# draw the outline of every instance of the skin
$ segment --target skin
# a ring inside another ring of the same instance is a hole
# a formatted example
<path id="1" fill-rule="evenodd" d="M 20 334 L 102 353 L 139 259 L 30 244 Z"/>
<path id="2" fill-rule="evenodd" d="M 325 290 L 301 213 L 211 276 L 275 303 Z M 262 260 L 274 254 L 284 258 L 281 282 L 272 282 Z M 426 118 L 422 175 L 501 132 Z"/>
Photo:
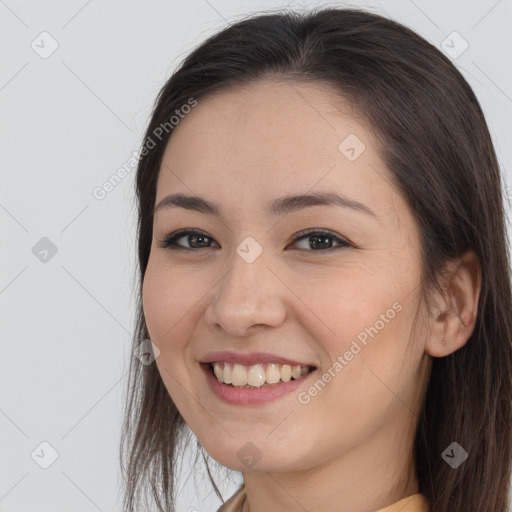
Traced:
<path id="1" fill-rule="evenodd" d="M 420 303 L 421 260 L 418 227 L 406 202 L 390 183 L 389 172 L 378 157 L 371 130 L 334 91 L 320 84 L 307 84 L 274 79 L 219 93 L 202 100 L 174 129 L 165 152 L 157 186 L 156 203 L 169 194 L 178 192 L 202 196 L 221 205 L 222 218 L 182 208 L 163 209 L 155 215 L 152 246 L 143 289 L 143 306 L 150 337 L 161 352 L 156 362 L 166 388 L 185 420 L 209 454 L 223 465 L 243 472 L 247 495 L 244 511 L 373 512 L 419 491 L 411 454 L 418 415 L 433 357 L 443 357 L 463 346 L 474 328 L 480 283 L 479 264 L 472 251 L 450 266 L 453 278 L 446 282 L 445 293 L 433 297 L 436 314 L 429 318 Z M 211 391 L 197 362 L 208 352 L 219 349 L 242 352 L 262 351 L 314 363 L 321 377 L 352 345 L 358 334 L 374 324 L 397 302 L 403 308 L 365 345 L 307 405 L 299 402 L 296 396 L 312 384 L 264 405 L 236 406 L 221 402 Z M 275 218 L 265 214 L 266 203 L 283 195 L 335 190 L 373 209 L 375 217 L 337 206 L 316 206 Z M 308 237 L 292 242 L 299 230 L 324 227 L 355 245 L 342 248 L 333 238 L 326 241 L 337 249 L 320 250 L 310 246 Z M 181 228 L 195 228 L 205 232 L 202 250 L 186 235 L 177 242 L 190 251 L 175 251 L 161 246 L 167 235 Z M 349 161 L 337 146 L 350 134 L 355 134 L 367 147 L 355 161 Z M 236 247 L 249 235 L 263 247 L 263 253 L 251 264 L 237 255 Z M 250 440 L 262 458 L 250 468 L 236 454 Z M 419 329 L 412 330 L 417 313 Z"/>

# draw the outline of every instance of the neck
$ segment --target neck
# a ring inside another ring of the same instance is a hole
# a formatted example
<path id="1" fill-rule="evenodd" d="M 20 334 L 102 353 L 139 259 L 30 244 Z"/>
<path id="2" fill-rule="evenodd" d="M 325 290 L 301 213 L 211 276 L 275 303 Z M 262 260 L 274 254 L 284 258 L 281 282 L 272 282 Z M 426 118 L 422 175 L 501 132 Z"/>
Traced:
<path id="1" fill-rule="evenodd" d="M 412 438 L 407 442 L 390 427 L 392 433 L 377 432 L 372 439 L 366 441 L 359 446 L 312 469 L 277 473 L 263 471 L 259 472 L 244 473 L 245 488 L 247 496 L 241 512 L 264 512 L 270 510 L 274 512 L 282 512 L 299 509 L 311 512 L 364 512 L 381 509 L 418 492 L 418 483 L 414 467 L 410 455 L 412 451 Z"/>

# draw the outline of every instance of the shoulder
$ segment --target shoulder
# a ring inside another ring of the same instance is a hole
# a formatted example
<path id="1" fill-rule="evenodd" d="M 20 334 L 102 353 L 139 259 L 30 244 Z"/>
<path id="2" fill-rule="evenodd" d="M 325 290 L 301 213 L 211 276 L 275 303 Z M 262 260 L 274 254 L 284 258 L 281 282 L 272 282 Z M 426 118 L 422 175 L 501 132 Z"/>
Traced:
<path id="1" fill-rule="evenodd" d="M 418 493 L 402 499 L 395 503 L 389 506 L 379 510 L 376 512 L 430 512 L 430 506 L 428 501 L 424 495 Z"/>
<path id="2" fill-rule="evenodd" d="M 428 502 L 424 495 L 420 494 L 415 494 L 408 497 L 404 498 L 393 504 L 377 511 L 378 512 L 430 512 L 430 507 Z M 240 488 L 219 508 L 217 512 L 241 512 L 242 507 L 246 497 L 245 486 L 243 483 Z"/>
<path id="3" fill-rule="evenodd" d="M 242 507 L 246 497 L 245 486 L 243 483 L 240 488 L 219 508 L 217 512 L 241 512 Z"/>

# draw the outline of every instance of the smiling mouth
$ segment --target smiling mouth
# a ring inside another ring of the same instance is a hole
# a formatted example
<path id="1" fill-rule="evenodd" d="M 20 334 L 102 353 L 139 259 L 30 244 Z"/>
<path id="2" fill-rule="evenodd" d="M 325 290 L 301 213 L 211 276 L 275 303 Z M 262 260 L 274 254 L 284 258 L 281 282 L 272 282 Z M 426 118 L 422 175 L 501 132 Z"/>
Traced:
<path id="1" fill-rule="evenodd" d="M 285 383 L 291 380 L 297 380 L 306 376 L 310 373 L 316 370 L 316 367 L 304 365 L 288 365 L 268 363 L 246 366 L 234 363 L 220 362 L 212 362 L 210 363 L 201 363 L 207 366 L 208 370 L 220 383 L 233 388 L 239 388 L 258 389 Z"/>

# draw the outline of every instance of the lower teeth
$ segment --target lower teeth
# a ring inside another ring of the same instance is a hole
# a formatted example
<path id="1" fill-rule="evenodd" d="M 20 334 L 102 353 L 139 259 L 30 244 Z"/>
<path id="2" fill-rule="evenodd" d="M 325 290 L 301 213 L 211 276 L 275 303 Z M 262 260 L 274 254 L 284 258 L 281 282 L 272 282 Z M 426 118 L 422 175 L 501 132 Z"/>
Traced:
<path id="1" fill-rule="evenodd" d="M 233 387 L 239 388 L 243 388 L 258 389 L 270 386 L 274 384 L 270 384 L 266 383 L 261 386 L 252 386 L 250 385 L 236 386 L 232 384 L 223 384 Z M 276 384 L 284 383 L 284 381 L 280 380 L 279 382 L 275 383 Z M 296 380 L 292 378 L 291 380 Z"/>

